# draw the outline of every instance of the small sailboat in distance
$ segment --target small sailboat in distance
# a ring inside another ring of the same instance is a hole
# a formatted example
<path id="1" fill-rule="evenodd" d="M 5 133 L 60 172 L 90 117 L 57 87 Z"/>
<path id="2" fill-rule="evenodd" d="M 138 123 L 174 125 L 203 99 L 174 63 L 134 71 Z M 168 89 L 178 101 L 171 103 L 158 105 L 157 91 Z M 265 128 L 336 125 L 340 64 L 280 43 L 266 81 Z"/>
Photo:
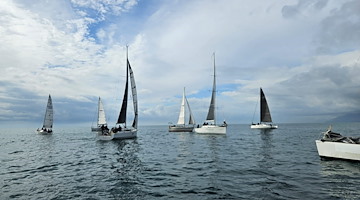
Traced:
<path id="1" fill-rule="evenodd" d="M 226 134 L 226 133 L 227 126 L 224 120 L 224 124 L 220 125 L 216 125 L 215 109 L 216 91 L 216 83 L 215 64 L 215 53 L 213 54 L 214 58 L 214 62 L 213 71 L 214 69 L 213 82 L 212 95 L 208 113 L 206 120 L 202 126 L 197 128 L 194 128 L 194 132 L 202 134 Z"/>
<path id="2" fill-rule="evenodd" d="M 41 129 L 38 128 L 37 131 L 40 134 L 52 134 L 53 122 L 53 108 L 52 101 L 50 93 L 48 99 L 48 100 L 45 113 L 43 125 Z"/>
<path id="3" fill-rule="evenodd" d="M 97 114 L 98 112 L 97 119 L 97 126 L 95 127 L 91 127 L 91 129 L 93 132 L 97 132 L 102 130 L 102 128 L 107 127 L 106 117 L 104 107 L 101 99 L 99 96 L 98 101 L 98 110 Z"/>
<path id="4" fill-rule="evenodd" d="M 137 138 L 138 112 L 137 92 L 136 88 L 134 74 L 129 61 L 128 56 L 128 46 L 127 48 L 127 57 L 126 76 L 126 80 L 124 94 L 122 104 L 117 122 L 115 126 L 111 129 L 110 134 L 112 135 L 113 139 L 124 139 Z M 134 110 L 134 118 L 131 126 L 129 128 L 126 123 L 127 117 L 128 94 L 129 77 L 130 75 L 130 80 Z"/>
<path id="5" fill-rule="evenodd" d="M 272 124 L 272 120 L 268 104 L 264 93 L 261 87 L 260 89 L 260 123 L 254 124 L 256 123 L 252 123 L 251 126 L 252 129 L 276 129 L 279 127 L 276 125 Z M 255 110 L 256 112 L 256 109 Z"/>
<path id="6" fill-rule="evenodd" d="M 169 132 L 192 132 L 194 128 L 195 122 L 193 115 L 191 111 L 190 106 L 185 94 L 185 88 L 184 88 L 182 100 L 181 104 L 180 111 L 177 124 L 169 126 Z M 185 124 L 186 116 L 186 108 L 188 108 L 189 114 L 189 124 L 187 125 Z"/>

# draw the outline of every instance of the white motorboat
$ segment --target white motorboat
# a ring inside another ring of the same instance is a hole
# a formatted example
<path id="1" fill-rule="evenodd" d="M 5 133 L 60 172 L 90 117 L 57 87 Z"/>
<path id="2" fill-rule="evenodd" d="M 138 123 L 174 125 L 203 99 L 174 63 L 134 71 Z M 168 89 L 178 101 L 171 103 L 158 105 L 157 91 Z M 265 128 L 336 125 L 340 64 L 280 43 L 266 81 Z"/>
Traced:
<path id="1" fill-rule="evenodd" d="M 342 134 L 332 132 L 331 129 L 331 125 L 328 130 L 325 132 L 323 132 L 323 138 L 315 141 L 318 153 L 321 158 L 329 158 L 342 159 L 349 160 L 360 161 L 360 138 L 347 137 L 340 135 Z"/>

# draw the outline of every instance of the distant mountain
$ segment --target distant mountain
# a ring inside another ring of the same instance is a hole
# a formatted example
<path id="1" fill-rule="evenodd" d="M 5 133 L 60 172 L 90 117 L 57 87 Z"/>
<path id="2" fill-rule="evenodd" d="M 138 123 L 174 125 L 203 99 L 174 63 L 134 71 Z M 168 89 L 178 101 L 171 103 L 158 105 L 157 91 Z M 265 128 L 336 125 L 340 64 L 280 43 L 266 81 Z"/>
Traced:
<path id="1" fill-rule="evenodd" d="M 352 113 L 350 113 L 343 115 L 337 117 L 329 121 L 330 122 L 360 122 L 360 111 Z"/>

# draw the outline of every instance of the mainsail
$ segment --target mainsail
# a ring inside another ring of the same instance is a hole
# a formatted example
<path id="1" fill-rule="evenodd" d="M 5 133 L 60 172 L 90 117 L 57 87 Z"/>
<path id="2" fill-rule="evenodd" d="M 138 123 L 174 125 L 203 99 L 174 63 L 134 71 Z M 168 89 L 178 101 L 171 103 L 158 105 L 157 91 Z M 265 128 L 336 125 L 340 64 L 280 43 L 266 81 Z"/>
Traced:
<path id="1" fill-rule="evenodd" d="M 185 125 L 185 118 L 186 114 L 185 107 L 185 87 L 184 89 L 182 99 L 180 110 L 180 111 L 177 124 L 180 125 Z"/>
<path id="2" fill-rule="evenodd" d="M 123 99 L 122 105 L 119 115 L 117 123 L 120 124 L 120 123 L 124 123 L 126 127 L 126 120 L 127 108 L 128 92 L 128 66 L 127 64 L 126 75 L 126 81 L 124 94 Z"/>
<path id="3" fill-rule="evenodd" d="M 214 124 L 216 123 L 215 118 L 215 106 L 216 90 L 216 82 L 215 65 L 215 53 L 213 54 L 214 58 L 214 73 L 212 94 L 211 100 L 208 113 L 206 120 L 206 121 Z"/>
<path id="4" fill-rule="evenodd" d="M 272 120 L 269 108 L 263 91 L 261 87 L 260 89 L 260 116 L 261 114 L 260 118 L 260 122 L 272 122 Z"/>
<path id="5" fill-rule="evenodd" d="M 51 96 L 49 94 L 46 110 L 43 124 L 43 128 L 52 128 L 53 124 L 53 108 Z"/>
<path id="6" fill-rule="evenodd" d="M 107 124 L 106 119 L 104 108 L 103 104 L 100 97 L 99 96 L 98 105 L 98 116 L 97 125 L 100 126 L 98 125 L 103 125 Z"/>

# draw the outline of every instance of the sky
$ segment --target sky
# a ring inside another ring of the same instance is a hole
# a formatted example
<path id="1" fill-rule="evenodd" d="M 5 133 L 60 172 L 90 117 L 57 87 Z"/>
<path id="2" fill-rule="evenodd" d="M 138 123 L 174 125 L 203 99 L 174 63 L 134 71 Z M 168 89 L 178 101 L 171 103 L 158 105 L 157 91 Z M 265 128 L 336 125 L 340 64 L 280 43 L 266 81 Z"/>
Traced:
<path id="1" fill-rule="evenodd" d="M 274 123 L 319 123 L 333 121 L 360 121 L 360 1 L 356 0 L 204 0 L 116 0 L 112 1 L 104 0 L 1 0 L 0 8 L 0 126 L 42 126 L 48 94 L 52 96 L 54 108 L 54 127 L 66 124 L 82 124 L 90 126 L 95 123 L 98 97 L 102 97 L 109 126 L 115 125 L 121 105 L 126 75 L 126 46 L 128 45 L 129 60 L 133 69 L 138 92 L 139 112 L 139 125 L 156 125 L 176 123 L 179 112 L 183 88 L 185 87 L 188 100 L 197 123 L 204 123 L 210 102 L 213 74 L 213 53 L 215 52 L 216 77 L 217 85 L 216 114 L 218 123 L 224 120 L 231 124 L 248 124 L 259 121 L 259 91 L 261 86 L 265 93 Z M 132 116 L 130 103 L 128 116 Z"/>

